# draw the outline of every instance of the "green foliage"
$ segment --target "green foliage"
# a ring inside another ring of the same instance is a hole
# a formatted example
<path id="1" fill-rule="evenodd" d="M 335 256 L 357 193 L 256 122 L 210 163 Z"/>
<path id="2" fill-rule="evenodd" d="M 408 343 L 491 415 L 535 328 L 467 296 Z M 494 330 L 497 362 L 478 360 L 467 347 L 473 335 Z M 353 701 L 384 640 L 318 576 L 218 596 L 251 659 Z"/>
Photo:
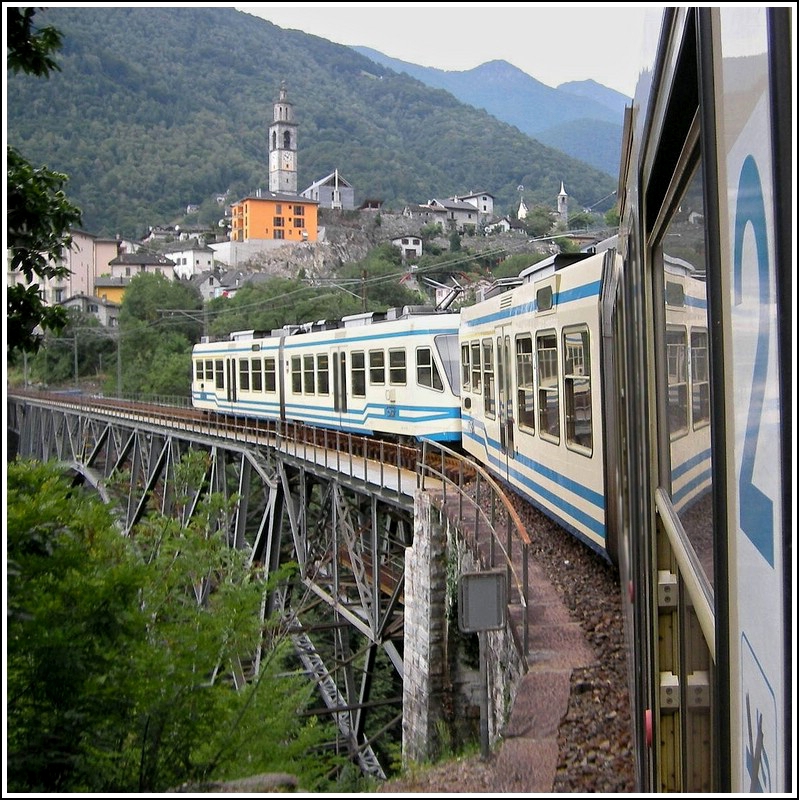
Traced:
<path id="1" fill-rule="evenodd" d="M 45 306 L 39 294 L 39 286 L 34 280 L 69 275 L 68 269 L 54 263 L 72 243 L 70 227 L 81 224 L 81 211 L 66 199 L 63 189 L 67 176 L 44 167 L 36 168 L 13 147 L 7 146 L 7 245 L 10 255 L 10 269 L 22 273 L 28 285 L 18 284 L 9 286 L 7 292 L 7 347 L 12 356 L 18 352 L 36 352 L 40 345 L 43 331 L 62 329 L 66 321 L 64 308 Z M 8 7 L 7 12 L 7 66 L 13 72 L 21 72 L 47 78 L 50 72 L 59 68 L 49 54 L 61 47 L 61 34 L 51 26 L 37 30 L 33 24 L 35 9 Z"/>
<path id="2" fill-rule="evenodd" d="M 50 72 L 60 70 L 59 66 L 49 55 L 60 48 L 62 43 L 62 34 L 51 25 L 37 29 L 33 22 L 33 18 L 36 12 L 35 8 L 21 8 L 9 6 L 6 10 L 7 42 L 7 67 L 14 72 L 23 72 L 40 77 L 48 77 Z"/>
<path id="3" fill-rule="evenodd" d="M 500 265 L 492 270 L 492 273 L 495 278 L 517 277 L 523 270 L 546 257 L 544 253 L 525 253 L 510 256 L 505 259 Z"/>
<path id="4" fill-rule="evenodd" d="M 552 204 L 563 180 L 576 202 L 585 204 L 612 191 L 612 177 L 548 147 L 443 91 L 428 88 L 409 77 L 381 67 L 382 80 L 373 79 L 375 64 L 350 48 L 282 28 L 228 7 L 81 7 L 53 6 L 40 13 L 65 35 L 59 73 L 46 81 L 11 75 L 6 86 L 8 136 L 34 158 L 48 161 L 70 175 L 70 190 L 83 210 L 85 228 L 100 235 L 140 236 L 150 224 L 181 223 L 187 204 L 194 203 L 211 215 L 210 199 L 221 193 L 236 201 L 263 184 L 266 171 L 266 131 L 280 82 L 286 78 L 299 127 L 298 180 L 302 189 L 340 164 L 359 198 L 380 197 L 388 209 L 463 192 L 467 187 L 485 186 L 495 195 L 498 214 L 518 206 L 517 185 L 524 183 L 529 201 Z M 246 67 L 251 53 L 269 53 L 257 72 Z M 214 36 L 197 39 L 199 30 L 214 30 Z"/>
<path id="5" fill-rule="evenodd" d="M 187 783 L 238 778 L 268 770 L 298 774 L 303 790 L 325 789 L 324 773 L 333 763 L 318 750 L 330 731 L 299 712 L 308 705 L 313 686 L 300 676 L 288 677 L 286 641 L 274 627 L 257 678 L 240 691 L 234 689 L 230 678 L 262 645 L 264 632 L 258 619 L 266 585 L 241 552 L 228 548 L 224 530 L 230 509 L 213 496 L 184 525 L 156 514 L 146 519 L 128 539 L 116 531 L 110 511 L 95 497 L 76 487 L 55 466 L 19 461 L 9 464 L 7 515 L 8 597 L 7 697 L 8 733 L 7 739 L 8 789 L 17 792 L 158 792 Z M 179 467 L 179 471 L 205 470 L 201 453 Z M 177 499 L 185 507 L 189 496 Z"/>

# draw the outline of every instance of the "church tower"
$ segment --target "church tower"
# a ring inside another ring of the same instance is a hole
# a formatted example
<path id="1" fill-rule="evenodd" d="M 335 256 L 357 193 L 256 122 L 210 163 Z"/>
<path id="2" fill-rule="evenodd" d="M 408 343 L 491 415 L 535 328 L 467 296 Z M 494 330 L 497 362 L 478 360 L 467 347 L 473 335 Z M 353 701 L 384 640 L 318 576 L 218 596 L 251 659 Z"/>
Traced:
<path id="1" fill-rule="evenodd" d="M 560 192 L 557 199 L 557 211 L 559 216 L 564 222 L 568 222 L 568 197 L 562 181 Z"/>
<path id="2" fill-rule="evenodd" d="M 280 193 L 297 194 L 297 126 L 294 120 L 293 106 L 288 100 L 284 81 L 281 85 L 278 100 L 274 105 L 273 121 L 269 129 L 269 192 Z"/>

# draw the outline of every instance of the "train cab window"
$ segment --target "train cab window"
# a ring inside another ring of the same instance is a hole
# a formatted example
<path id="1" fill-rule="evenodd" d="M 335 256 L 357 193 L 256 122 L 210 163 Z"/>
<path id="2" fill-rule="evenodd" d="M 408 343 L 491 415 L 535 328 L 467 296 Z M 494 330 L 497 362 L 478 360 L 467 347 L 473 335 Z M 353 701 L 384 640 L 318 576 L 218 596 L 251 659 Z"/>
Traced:
<path id="1" fill-rule="evenodd" d="M 362 397 L 366 396 L 366 379 L 365 356 L 363 351 L 353 352 L 351 356 L 351 390 L 353 396 Z"/>
<path id="2" fill-rule="evenodd" d="M 404 349 L 394 349 L 389 351 L 389 377 L 391 385 L 403 385 L 407 382 L 406 365 L 406 354 Z"/>
<path id="3" fill-rule="evenodd" d="M 433 358 L 431 348 L 426 347 L 416 349 L 416 363 L 417 381 L 418 385 L 432 388 L 441 391 L 443 390 L 443 385 L 438 368 Z"/>
<path id="4" fill-rule="evenodd" d="M 205 360 L 205 380 L 210 382 L 214 380 L 214 364 L 212 360 Z"/>
<path id="5" fill-rule="evenodd" d="M 533 356 L 532 335 L 516 337 L 516 361 L 518 422 L 520 429 L 533 433 L 535 429 L 535 398 L 533 370 Z"/>
<path id="6" fill-rule="evenodd" d="M 383 350 L 373 350 L 369 352 L 369 379 L 371 385 L 385 385 L 385 354 Z"/>
<path id="7" fill-rule="evenodd" d="M 315 394 L 315 381 L 314 356 L 311 354 L 303 356 L 303 386 L 305 394 Z"/>
<path id="8" fill-rule="evenodd" d="M 239 390 L 250 390 L 250 382 L 249 359 L 245 358 L 239 361 Z"/>
<path id="9" fill-rule="evenodd" d="M 319 354 L 317 357 L 317 383 L 318 393 L 321 395 L 329 395 L 329 358 L 327 354 Z"/>
<path id="10" fill-rule="evenodd" d="M 491 339 L 482 339 L 482 346 L 483 372 L 483 387 L 484 409 L 486 416 L 490 418 L 494 418 L 496 414 L 495 402 L 496 404 L 495 387 L 493 345 Z"/>
<path id="11" fill-rule="evenodd" d="M 262 375 L 262 359 L 258 358 L 253 358 L 251 361 L 251 389 L 255 392 L 262 392 L 263 388 Z"/>
<path id="12" fill-rule="evenodd" d="M 202 360 L 197 360 L 195 363 L 195 378 L 198 382 L 203 380 L 203 364 Z"/>
<path id="13" fill-rule="evenodd" d="M 295 394 L 302 394 L 302 364 L 300 356 L 291 356 L 291 382 L 292 392 Z"/>
<path id="14" fill-rule="evenodd" d="M 537 334 L 536 341 L 536 356 L 539 385 L 538 390 L 539 412 L 539 430 L 542 438 L 556 443 L 560 442 L 560 399 L 558 379 L 557 335 L 553 332 Z"/>
<path id="15" fill-rule="evenodd" d="M 277 389 L 276 376 L 276 360 L 273 358 L 266 358 L 264 361 L 264 391 L 271 393 L 275 393 Z"/>
<path id="16" fill-rule="evenodd" d="M 224 379 L 224 362 L 221 358 L 215 361 L 215 387 L 218 389 L 224 389 L 225 384 Z"/>
<path id="17" fill-rule="evenodd" d="M 565 330 L 562 335 L 563 355 L 565 426 L 566 445 L 586 455 L 591 455 L 593 442 L 592 398 L 591 383 L 591 367 L 588 329 Z"/>
<path id="18" fill-rule="evenodd" d="M 461 383 L 464 391 L 468 391 L 471 386 L 470 380 L 471 376 L 470 357 L 469 359 L 470 349 L 468 344 L 461 345 Z"/>
<path id="19" fill-rule="evenodd" d="M 435 348 L 442 364 L 445 378 L 452 391 L 456 396 L 460 396 L 460 388 L 458 380 L 458 339 L 457 334 L 441 334 L 434 337 Z"/>
<path id="20" fill-rule="evenodd" d="M 481 359 L 480 342 L 473 342 L 471 345 L 471 388 L 473 392 L 478 393 L 481 391 Z"/>

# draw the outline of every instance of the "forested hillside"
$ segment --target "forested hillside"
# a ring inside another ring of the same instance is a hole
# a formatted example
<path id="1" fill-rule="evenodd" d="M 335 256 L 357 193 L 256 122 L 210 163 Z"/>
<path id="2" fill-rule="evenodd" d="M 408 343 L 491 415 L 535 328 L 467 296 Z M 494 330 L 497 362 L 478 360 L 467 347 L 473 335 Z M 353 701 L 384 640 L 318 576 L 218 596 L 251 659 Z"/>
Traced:
<path id="1" fill-rule="evenodd" d="M 301 32 L 285 30 L 233 8 L 195 7 L 53 7 L 36 12 L 35 23 L 54 25 L 64 36 L 64 49 L 56 56 L 61 69 L 46 80 L 24 75 L 7 76 L 7 141 L 31 161 L 68 174 L 67 194 L 83 211 L 83 228 L 98 235 L 141 236 L 148 227 L 180 219 L 188 204 L 201 204 L 202 221 L 212 222 L 221 216 L 213 197 L 225 193 L 229 203 L 268 183 L 267 132 L 280 83 L 285 80 L 299 126 L 299 189 L 337 169 L 356 188 L 356 201 L 379 197 L 392 209 L 473 190 L 493 192 L 500 215 L 517 208 L 521 183 L 528 207 L 537 202 L 553 205 L 562 180 L 576 211 L 612 191 L 616 180 L 533 140 L 516 129 L 456 100 L 452 95 L 376 65 L 353 50 Z"/>

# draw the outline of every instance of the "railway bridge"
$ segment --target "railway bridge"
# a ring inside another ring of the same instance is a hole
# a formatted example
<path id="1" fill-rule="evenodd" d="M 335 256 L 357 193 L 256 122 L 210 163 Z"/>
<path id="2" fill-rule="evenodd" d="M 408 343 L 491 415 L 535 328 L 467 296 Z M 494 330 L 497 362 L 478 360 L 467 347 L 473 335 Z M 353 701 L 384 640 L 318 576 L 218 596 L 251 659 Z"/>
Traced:
<path id="1" fill-rule="evenodd" d="M 428 759 L 438 753 L 443 729 L 463 740 L 466 724 L 495 741 L 506 719 L 508 703 L 527 668 L 529 591 L 527 571 L 527 533 L 501 490 L 483 470 L 440 445 L 426 442 L 412 448 L 300 425 L 202 413 L 167 401 L 145 403 L 74 395 L 13 392 L 8 395 L 8 427 L 20 456 L 61 462 L 118 509 L 120 529 L 127 536 L 151 510 L 188 519 L 205 495 L 219 493 L 233 508 L 221 531 L 230 546 L 244 550 L 265 581 L 289 561 L 297 565 L 297 577 L 265 596 L 263 615 L 279 614 L 290 632 L 297 657 L 318 690 L 321 705 L 313 713 L 333 715 L 342 747 L 367 776 L 384 778 L 385 742 L 402 740 L 403 761 Z M 503 629 L 479 634 L 488 644 L 483 665 L 475 657 L 477 635 L 458 632 L 458 576 L 489 571 L 506 577 L 508 622 Z M 201 470 L 180 470 L 181 463 L 193 453 L 201 453 Z M 250 659 L 246 681 L 258 671 L 257 659 Z M 175 502 L 178 495 L 191 498 L 189 504 Z"/>

